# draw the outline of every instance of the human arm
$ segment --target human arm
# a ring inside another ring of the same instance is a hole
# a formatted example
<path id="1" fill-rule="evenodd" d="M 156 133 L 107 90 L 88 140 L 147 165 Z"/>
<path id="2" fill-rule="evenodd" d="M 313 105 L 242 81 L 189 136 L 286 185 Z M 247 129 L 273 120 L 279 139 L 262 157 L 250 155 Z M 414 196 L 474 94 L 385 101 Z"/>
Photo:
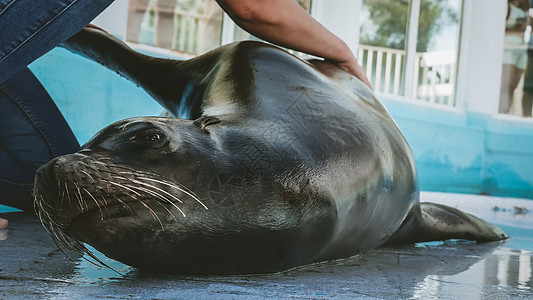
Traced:
<path id="1" fill-rule="evenodd" d="M 266 41 L 288 48 L 321 57 L 345 70 L 358 78 L 372 89 L 371 85 L 363 69 L 358 63 L 349 47 L 339 38 L 328 30 L 313 18 L 293 0 L 216 0 L 219 4 L 234 21 L 238 25 L 250 33 Z"/>

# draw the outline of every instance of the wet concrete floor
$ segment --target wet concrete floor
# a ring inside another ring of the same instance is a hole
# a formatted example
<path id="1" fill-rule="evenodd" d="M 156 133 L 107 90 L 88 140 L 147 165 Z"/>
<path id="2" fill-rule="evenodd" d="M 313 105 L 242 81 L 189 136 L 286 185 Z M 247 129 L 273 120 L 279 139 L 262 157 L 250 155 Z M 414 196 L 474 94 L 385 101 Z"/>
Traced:
<path id="1" fill-rule="evenodd" d="M 510 241 L 481 244 L 459 241 L 427 243 L 390 248 L 381 248 L 344 260 L 311 265 L 276 274 L 236 276 L 183 276 L 143 273 L 133 268 L 100 256 L 107 263 L 120 272 L 100 268 L 70 253 L 70 259 L 56 246 L 37 219 L 20 213 L 5 213 L 0 216 L 10 220 L 8 231 L 0 231 L 0 299 L 94 299 L 98 298 L 125 299 L 257 299 L 268 298 L 335 299 L 533 299 L 533 201 L 529 200 L 425 193 L 422 200 L 444 203 L 476 214 L 502 227 L 511 237 Z"/>

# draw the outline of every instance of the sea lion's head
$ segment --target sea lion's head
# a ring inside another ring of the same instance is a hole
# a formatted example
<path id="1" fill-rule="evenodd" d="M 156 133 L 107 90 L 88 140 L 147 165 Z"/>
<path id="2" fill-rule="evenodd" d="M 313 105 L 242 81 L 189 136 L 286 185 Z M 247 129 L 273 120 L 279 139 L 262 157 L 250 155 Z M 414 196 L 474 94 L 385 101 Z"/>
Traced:
<path id="1" fill-rule="evenodd" d="M 332 227 L 330 202 L 319 196 L 304 174 L 277 173 L 300 163 L 291 159 L 290 149 L 278 156 L 271 154 L 272 142 L 246 126 L 235 126 L 236 121 L 221 120 L 214 117 L 203 117 L 195 121 L 165 118 L 152 118 L 145 117 L 123 120 L 106 127 L 75 153 L 56 158 L 38 170 L 34 189 L 36 210 L 44 225 L 58 243 L 66 248 L 91 255 L 83 243 L 91 245 L 108 256 L 134 266 L 184 273 L 238 273 L 267 268 L 273 270 L 281 269 L 293 264 L 286 259 L 300 254 L 297 260 L 309 258 L 301 253 L 301 247 L 312 247 L 314 238 L 328 235 Z M 300 226 L 307 219 L 320 225 L 319 230 Z M 307 252 L 314 256 L 319 248 Z M 268 158 L 260 153 L 270 153 Z"/>

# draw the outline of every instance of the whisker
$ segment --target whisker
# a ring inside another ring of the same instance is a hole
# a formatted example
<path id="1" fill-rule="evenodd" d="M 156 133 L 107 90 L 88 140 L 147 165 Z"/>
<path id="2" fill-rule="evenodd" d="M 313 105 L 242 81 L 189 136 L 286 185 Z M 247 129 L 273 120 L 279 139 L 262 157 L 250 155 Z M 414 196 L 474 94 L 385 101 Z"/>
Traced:
<path id="1" fill-rule="evenodd" d="M 164 193 L 165 194 L 171 197 L 180 203 L 183 203 L 183 201 L 178 198 L 170 193 L 162 189 L 152 185 L 136 180 L 131 179 L 130 181 L 134 183 L 135 183 L 150 187 Z"/>
<path id="2" fill-rule="evenodd" d="M 41 206 L 45 205 L 50 209 L 57 211 L 63 210 L 60 208 L 54 207 L 49 204 L 48 202 L 44 201 L 44 200 L 43 198 L 41 202 L 40 200 Z M 41 198 L 43 197 L 41 196 L 40 196 Z"/>
<path id="3" fill-rule="evenodd" d="M 174 220 L 176 222 L 178 222 L 176 217 L 175 216 L 166 206 L 161 203 L 157 201 L 155 202 L 159 204 L 159 205 L 165 209 Z M 174 205 L 174 207 L 180 211 L 185 218 L 185 215 L 178 207 Z M 150 192 L 149 190 L 142 188 L 139 189 L 144 189 L 147 193 L 151 194 L 151 190 Z M 167 200 L 169 199 L 164 199 L 166 203 L 167 202 L 174 204 Z M 154 196 L 159 197 L 161 196 L 158 196 L 154 195 Z"/>
<path id="4" fill-rule="evenodd" d="M 160 219 L 150 206 L 149 206 L 141 200 L 139 199 L 136 200 L 144 206 L 144 207 L 148 209 L 154 218 L 158 221 L 160 225 L 162 230 L 164 231 L 165 230 L 163 225 Z"/>
<path id="5" fill-rule="evenodd" d="M 130 215 L 133 215 L 133 212 L 126 203 L 117 197 L 115 196 L 112 197 L 124 206 L 123 207 L 127 208 L 130 213 Z M 136 201 L 137 199 L 132 196 L 130 197 L 134 198 Z"/>
<path id="6" fill-rule="evenodd" d="M 96 182 L 92 176 L 87 172 L 83 170 L 78 170 L 88 176 L 92 181 L 93 183 L 97 183 Z"/>
<path id="7" fill-rule="evenodd" d="M 83 203 L 85 204 L 85 210 L 82 206 L 81 208 L 82 212 L 84 211 L 88 211 L 89 209 L 87 204 L 86 201 L 83 201 L 83 196 L 82 198 L 81 192 L 79 186 L 75 183 L 77 182 L 73 182 L 75 189 L 76 187 L 77 194 L 75 194 L 76 198 L 80 201 L 80 207 L 82 202 Z"/>
<path id="8" fill-rule="evenodd" d="M 70 203 L 70 198 L 68 186 L 66 180 L 64 183 L 65 188 L 64 191 L 65 191 L 67 195 L 67 199 L 69 200 Z"/>
<path id="9" fill-rule="evenodd" d="M 155 219 L 159 222 L 162 229 L 164 232 L 164 227 L 160 219 L 151 207 L 150 207 L 145 203 L 141 200 L 130 195 L 131 197 L 140 203 L 146 208 L 147 208 Z M 105 181 L 111 184 L 115 185 L 132 192 L 133 193 L 140 197 L 142 196 L 142 195 L 131 188 L 114 182 L 109 181 Z M 119 200 L 117 197 L 113 197 L 117 200 Z M 126 204 L 122 201 L 119 202 L 123 203 L 124 205 Z"/>
<path id="10" fill-rule="evenodd" d="M 140 122 L 137 120 L 131 120 L 127 122 L 124 125 L 120 126 L 120 129 L 123 131 L 129 126 L 131 125 Z"/>
<path id="11" fill-rule="evenodd" d="M 156 192 L 145 188 L 139 187 L 134 187 L 151 195 L 159 198 L 170 204 L 178 210 L 183 216 L 184 217 L 186 217 L 186 215 L 180 208 L 167 198 L 166 198 L 160 194 L 159 194 Z M 176 218 L 175 220 L 177 221 Z"/>
<path id="12" fill-rule="evenodd" d="M 83 188 L 82 188 L 93 200 L 97 206 L 100 212 L 101 218 L 102 221 L 104 219 L 103 214 L 101 207 L 99 203 L 87 189 Z"/>
<path id="13" fill-rule="evenodd" d="M 50 213 L 43 207 L 45 206 L 40 205 L 38 211 L 41 216 L 43 212 L 49 221 L 51 223 L 57 226 L 64 227 L 68 226 L 57 221 L 52 219 Z M 44 203 L 45 204 L 51 208 L 53 209 L 53 207 L 49 206 L 49 204 L 43 200 L 42 195 L 40 195 L 40 199 L 39 203 L 42 204 Z"/>
<path id="14" fill-rule="evenodd" d="M 104 206 L 105 210 L 106 209 L 108 217 L 111 217 L 111 215 L 108 208 L 108 203 L 105 197 L 102 195 L 101 197 L 105 205 Z"/>
<path id="15" fill-rule="evenodd" d="M 117 274 L 122 275 L 121 273 L 116 270 L 105 263 L 96 256 L 93 252 L 88 250 L 85 246 L 82 245 L 80 246 L 84 248 L 83 252 L 89 256 L 97 262 L 98 264 L 95 263 L 84 257 L 82 258 L 89 262 L 95 265 L 95 266 L 101 265 L 98 267 L 104 266 L 102 267 L 106 267 L 112 270 L 117 273 Z M 79 243 L 78 241 L 77 243 Z"/>
<path id="16" fill-rule="evenodd" d="M 105 197 L 103 195 L 101 196 L 103 201 L 104 202 L 106 207 L 108 206 L 108 203 Z"/>
<path id="17" fill-rule="evenodd" d="M 123 188 L 127 190 L 132 192 L 138 196 L 140 196 L 142 195 L 133 190 L 132 189 L 120 184 L 113 182 L 109 181 L 105 181 L 113 185 L 115 185 Z"/>
<path id="18" fill-rule="evenodd" d="M 189 196 L 195 200 L 199 203 L 207 210 L 208 208 L 199 198 L 198 196 L 197 196 L 193 193 L 186 190 L 185 189 L 170 183 L 163 181 L 151 178 L 145 177 L 138 177 L 139 179 L 152 181 L 155 182 L 174 188 L 184 193 Z"/>
<path id="19" fill-rule="evenodd" d="M 93 163 L 102 165 L 106 167 L 107 169 L 108 167 L 108 165 L 100 161 L 96 160 L 94 160 Z"/>
<path id="20" fill-rule="evenodd" d="M 58 177 L 58 192 L 60 192 L 60 197 L 62 206 L 64 206 L 65 202 L 65 190 L 67 190 L 67 188 L 63 189 L 61 187 L 60 180 Z M 65 181 L 65 185 L 66 187 L 66 183 Z"/>
<path id="21" fill-rule="evenodd" d="M 61 183 L 60 178 L 57 178 L 57 188 L 58 194 L 61 190 Z M 61 203 L 63 203 L 63 197 L 61 194 L 60 199 L 61 197 Z"/>

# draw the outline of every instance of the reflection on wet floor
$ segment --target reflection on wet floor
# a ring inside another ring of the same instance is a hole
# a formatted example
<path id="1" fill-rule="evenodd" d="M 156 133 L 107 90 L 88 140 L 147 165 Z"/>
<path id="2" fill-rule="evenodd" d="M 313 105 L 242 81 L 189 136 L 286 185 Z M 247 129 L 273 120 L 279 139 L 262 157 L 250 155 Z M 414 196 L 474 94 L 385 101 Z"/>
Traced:
<path id="1" fill-rule="evenodd" d="M 486 279 L 485 284 L 493 284 L 505 286 L 515 286 L 520 289 L 530 290 L 533 285 L 531 275 L 532 269 L 531 252 L 520 250 L 511 250 L 503 255 L 492 255 L 486 258 L 484 266 L 485 268 Z M 489 274 L 496 274 L 496 276 L 489 277 Z"/>
<path id="2" fill-rule="evenodd" d="M 464 271 L 456 274 L 432 274 L 425 277 L 423 281 L 419 283 L 415 289 L 415 295 L 433 295 L 437 296 L 441 293 L 440 289 L 455 282 L 456 288 L 446 292 L 450 295 L 455 295 L 459 298 L 469 295 L 471 299 L 489 299 L 494 298 L 490 293 L 491 287 L 496 286 L 514 288 L 519 292 L 531 293 L 533 286 L 532 272 L 533 264 L 531 257 L 532 253 L 528 251 L 505 248 L 505 246 L 496 249 L 491 253 L 484 256 L 480 261 L 473 264 Z M 487 290 L 483 289 L 488 286 Z"/>
<path id="3" fill-rule="evenodd" d="M 122 298 L 211 298 L 223 299 L 288 298 L 292 297 L 322 299 L 338 298 L 421 299 L 527 299 L 533 296 L 533 222 L 530 209 L 526 214 L 516 214 L 511 210 L 493 210 L 491 205 L 485 205 L 482 211 L 477 203 L 476 208 L 489 221 L 501 226 L 511 237 L 509 241 L 483 244 L 461 241 L 425 243 L 400 247 L 382 248 L 348 259 L 306 266 L 275 274 L 239 276 L 182 276 L 144 273 L 100 255 L 99 258 L 119 272 L 95 266 L 83 258 L 71 254 L 72 262 L 57 248 L 37 220 L 23 215 L 9 214 L 10 230 L 3 232 L 5 240 L 0 240 L 0 298 L 22 297 L 83 298 L 117 297 Z"/>
<path id="4" fill-rule="evenodd" d="M 140 273 L 135 269 L 110 260 L 104 261 L 123 274 L 118 274 L 110 270 L 104 270 L 80 259 L 70 280 L 96 284 L 135 282 L 149 287 L 171 281 L 178 288 L 193 292 L 196 286 L 216 284 L 217 294 L 238 296 L 263 295 L 272 295 L 273 287 L 282 288 L 286 295 L 298 295 L 302 293 L 315 296 L 320 295 L 342 298 L 346 296 L 363 295 L 381 298 L 393 298 L 397 297 L 426 299 L 431 298 L 459 299 L 467 297 L 471 299 L 497 299 L 504 295 L 526 296 L 531 294 L 533 287 L 531 251 L 506 248 L 506 243 L 496 243 L 479 245 L 457 241 L 443 243 L 419 244 L 413 247 L 384 248 L 349 259 L 303 267 L 282 273 L 250 276 L 210 276 L 204 277 L 145 274 Z M 208 287 L 206 291 L 199 291 L 201 295 L 209 295 L 215 292 L 215 287 Z M 335 287 L 351 287 L 343 292 L 335 291 Z M 71 293 L 68 288 L 64 293 Z"/>

